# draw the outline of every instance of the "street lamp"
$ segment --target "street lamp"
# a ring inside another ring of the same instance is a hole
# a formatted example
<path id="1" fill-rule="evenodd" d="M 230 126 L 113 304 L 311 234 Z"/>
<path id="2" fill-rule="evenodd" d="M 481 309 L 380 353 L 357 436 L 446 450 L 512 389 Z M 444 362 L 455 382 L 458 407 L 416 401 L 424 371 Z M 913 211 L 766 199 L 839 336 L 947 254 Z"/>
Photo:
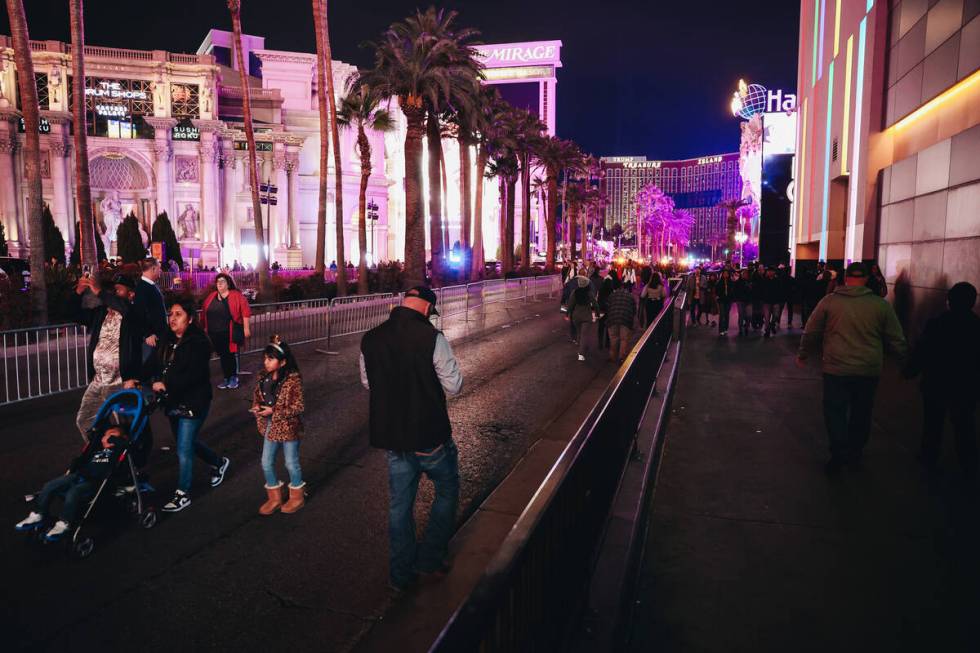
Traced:
<path id="1" fill-rule="evenodd" d="M 744 267 L 744 245 L 748 238 L 747 234 L 743 232 L 740 232 L 735 235 L 735 239 L 739 246 L 739 262 L 742 267 Z"/>
<path id="2" fill-rule="evenodd" d="M 374 234 L 375 224 L 379 217 L 379 207 L 373 199 L 368 201 L 366 208 L 367 212 L 366 218 L 370 221 L 371 227 L 371 251 L 372 263 L 376 263 L 375 240 Z"/>

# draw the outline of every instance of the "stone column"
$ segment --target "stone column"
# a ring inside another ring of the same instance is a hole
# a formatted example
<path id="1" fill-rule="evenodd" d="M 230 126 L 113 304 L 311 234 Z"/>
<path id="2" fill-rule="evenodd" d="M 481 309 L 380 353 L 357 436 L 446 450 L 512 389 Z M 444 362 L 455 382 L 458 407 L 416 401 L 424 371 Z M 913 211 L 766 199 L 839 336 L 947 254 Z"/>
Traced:
<path id="1" fill-rule="evenodd" d="M 145 117 L 144 121 L 155 129 L 154 152 L 156 156 L 156 201 L 158 213 L 166 212 L 171 222 L 175 223 L 177 215 L 175 211 L 174 202 L 172 166 L 173 151 L 170 140 L 172 127 L 178 122 L 174 119 Z"/>
<path id="2" fill-rule="evenodd" d="M 273 251 L 273 261 L 277 261 L 282 265 L 286 265 L 288 241 L 289 236 L 288 225 L 288 216 L 291 209 L 288 191 L 288 162 L 285 151 L 285 145 L 276 142 L 276 149 L 273 161 L 274 174 L 273 181 L 277 187 L 278 192 L 276 196 L 277 204 L 272 210 L 272 219 L 274 226 L 272 243 L 274 247 L 270 247 Z"/>
<path id="3" fill-rule="evenodd" d="M 201 226 L 199 236 L 203 242 L 202 257 L 205 266 L 216 266 L 219 262 L 218 233 L 220 226 L 220 204 L 218 166 L 221 145 L 218 136 L 224 125 L 220 121 L 204 120 L 194 120 L 193 124 L 198 128 L 201 136 L 200 146 L 201 172 L 200 180 L 201 196 Z"/>
<path id="4" fill-rule="evenodd" d="M 15 153 L 18 147 L 18 125 L 20 113 L 11 108 L 0 108 L 0 215 L 4 228 L 9 250 L 11 256 L 21 256 L 27 253 L 27 235 L 23 223 L 24 216 L 21 201 L 22 193 L 17 182 L 18 178 Z"/>
<path id="5" fill-rule="evenodd" d="M 46 111 L 41 113 L 51 125 L 51 131 L 46 140 L 49 159 L 53 195 L 50 207 L 55 224 L 62 232 L 66 245 L 70 246 L 74 245 L 73 198 L 71 192 L 70 166 L 67 159 L 71 151 L 69 136 L 70 114 Z"/>
<path id="6" fill-rule="evenodd" d="M 232 260 L 237 258 L 239 245 L 239 230 L 237 214 L 237 193 L 239 189 L 237 178 L 237 161 L 231 138 L 223 138 L 221 144 L 221 159 L 223 196 L 221 214 L 221 226 L 219 232 L 219 243 L 222 248 L 222 264 L 231 264 Z"/>

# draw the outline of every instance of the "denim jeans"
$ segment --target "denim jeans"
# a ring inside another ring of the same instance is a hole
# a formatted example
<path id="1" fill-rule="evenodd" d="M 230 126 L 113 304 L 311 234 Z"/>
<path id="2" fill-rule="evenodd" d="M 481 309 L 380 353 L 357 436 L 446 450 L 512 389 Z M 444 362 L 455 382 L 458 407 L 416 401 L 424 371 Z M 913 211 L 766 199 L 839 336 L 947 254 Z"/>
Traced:
<path id="1" fill-rule="evenodd" d="M 779 303 L 768 303 L 763 306 L 764 314 L 764 324 L 766 333 L 773 334 L 778 328 L 783 308 L 783 304 Z"/>
<path id="2" fill-rule="evenodd" d="M 743 331 L 748 334 L 751 320 L 750 308 L 751 304 L 749 302 L 739 301 L 737 304 L 737 313 L 740 335 Z"/>
<path id="3" fill-rule="evenodd" d="M 729 328 L 731 307 L 732 307 L 731 302 L 722 300 L 724 301 L 719 301 L 719 314 L 718 325 L 719 333 L 727 332 Z"/>
<path id="4" fill-rule="evenodd" d="M 267 487 L 274 487 L 279 483 L 275 469 L 275 459 L 280 446 L 284 452 L 285 466 L 289 475 L 290 485 L 295 488 L 301 487 L 303 483 L 299 455 L 299 440 L 285 441 L 276 441 L 265 439 L 262 454 L 261 463 Z"/>
<path id="5" fill-rule="evenodd" d="M 199 417 L 191 418 L 169 417 L 170 425 L 177 443 L 177 450 L 179 466 L 178 483 L 178 489 L 185 493 L 189 493 L 191 487 L 193 471 L 193 458 L 195 454 L 210 466 L 219 467 L 222 461 L 209 447 L 198 441 L 197 436 L 209 412 L 205 410 Z"/>
<path id="6" fill-rule="evenodd" d="M 418 571 L 429 572 L 439 569 L 448 556 L 448 544 L 453 532 L 459 496 L 458 450 L 451 437 L 444 444 L 429 450 L 414 452 L 399 452 L 388 450 L 386 454 L 389 472 L 390 507 L 389 514 L 390 562 L 389 572 L 392 583 L 400 586 L 411 582 Z M 424 472 L 435 486 L 435 496 L 421 544 L 416 544 L 416 528 L 413 510 L 420 478 Z"/>
<path id="7" fill-rule="evenodd" d="M 849 376 L 839 376 L 825 373 L 823 407 L 831 454 L 833 458 L 848 461 L 859 459 L 870 436 L 874 398 L 879 377 Z"/>
<path id="8" fill-rule="evenodd" d="M 64 496 L 64 504 L 59 519 L 70 524 L 76 524 L 81 512 L 87 507 L 88 502 L 95 495 L 96 489 L 92 483 L 75 472 L 52 480 L 46 483 L 37 497 L 35 504 L 35 511 L 43 515 L 47 515 L 53 496 Z"/>

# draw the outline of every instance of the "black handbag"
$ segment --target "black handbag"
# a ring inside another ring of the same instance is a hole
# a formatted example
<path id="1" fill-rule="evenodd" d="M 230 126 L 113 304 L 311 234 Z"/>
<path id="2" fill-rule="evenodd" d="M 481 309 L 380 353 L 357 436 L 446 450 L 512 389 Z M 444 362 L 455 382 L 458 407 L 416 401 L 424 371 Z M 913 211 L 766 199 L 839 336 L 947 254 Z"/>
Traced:
<path id="1" fill-rule="evenodd" d="M 233 321 L 232 324 L 232 340 L 235 344 L 240 345 L 244 344 L 245 340 L 244 325 Z"/>

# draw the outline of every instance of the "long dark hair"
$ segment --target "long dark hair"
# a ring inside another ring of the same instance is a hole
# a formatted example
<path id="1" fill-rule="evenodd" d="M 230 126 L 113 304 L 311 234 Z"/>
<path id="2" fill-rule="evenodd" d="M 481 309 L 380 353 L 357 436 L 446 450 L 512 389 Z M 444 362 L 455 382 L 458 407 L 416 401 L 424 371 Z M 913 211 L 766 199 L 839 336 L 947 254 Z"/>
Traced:
<path id="1" fill-rule="evenodd" d="M 229 290 L 237 290 L 234 280 L 229 274 L 223 272 L 215 275 L 215 286 L 219 279 L 225 279 L 228 286 Z"/>
<path id="2" fill-rule="evenodd" d="M 300 375 L 300 372 L 297 363 L 289 345 L 279 335 L 273 335 L 270 339 L 270 341 L 263 351 L 264 356 L 276 359 L 285 363 L 280 367 L 278 379 L 281 381 L 293 373 Z"/>

